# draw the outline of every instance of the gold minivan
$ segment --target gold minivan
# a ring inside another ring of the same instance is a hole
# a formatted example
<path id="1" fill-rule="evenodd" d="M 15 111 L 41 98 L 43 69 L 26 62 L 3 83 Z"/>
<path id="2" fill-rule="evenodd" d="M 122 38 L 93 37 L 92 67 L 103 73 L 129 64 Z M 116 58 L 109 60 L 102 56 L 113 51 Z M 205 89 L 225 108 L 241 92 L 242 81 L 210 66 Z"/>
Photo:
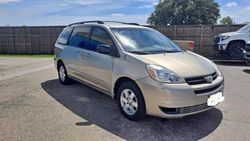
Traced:
<path id="1" fill-rule="evenodd" d="M 136 121 L 144 119 L 147 115 L 151 115 L 166 118 L 177 118 L 202 112 L 209 110 L 224 100 L 223 89 L 224 91 L 224 80 L 222 74 L 213 62 L 201 56 L 189 51 L 180 48 L 165 36 L 159 32 L 151 28 L 132 23 L 126 23 L 110 21 L 86 21 L 72 24 L 64 28 L 55 45 L 55 64 L 58 71 L 59 80 L 62 84 L 67 85 L 71 83 L 72 79 L 90 86 L 110 96 L 116 100 L 121 112 L 127 119 Z"/>

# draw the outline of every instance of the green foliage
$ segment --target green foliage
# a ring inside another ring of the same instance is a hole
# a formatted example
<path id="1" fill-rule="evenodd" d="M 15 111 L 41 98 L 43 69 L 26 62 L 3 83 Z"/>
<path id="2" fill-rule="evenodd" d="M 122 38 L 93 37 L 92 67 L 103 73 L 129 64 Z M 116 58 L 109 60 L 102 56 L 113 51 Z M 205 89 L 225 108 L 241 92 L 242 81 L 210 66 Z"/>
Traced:
<path id="1" fill-rule="evenodd" d="M 220 16 L 220 13 L 219 4 L 213 0 L 161 0 L 157 6 L 156 4 L 155 10 L 148 19 L 148 23 L 152 25 L 180 25 L 205 24 L 215 24 Z"/>
<path id="2" fill-rule="evenodd" d="M 224 25 L 230 25 L 234 24 L 233 19 L 229 16 L 225 16 L 227 17 L 223 17 L 220 21 L 221 24 Z"/>

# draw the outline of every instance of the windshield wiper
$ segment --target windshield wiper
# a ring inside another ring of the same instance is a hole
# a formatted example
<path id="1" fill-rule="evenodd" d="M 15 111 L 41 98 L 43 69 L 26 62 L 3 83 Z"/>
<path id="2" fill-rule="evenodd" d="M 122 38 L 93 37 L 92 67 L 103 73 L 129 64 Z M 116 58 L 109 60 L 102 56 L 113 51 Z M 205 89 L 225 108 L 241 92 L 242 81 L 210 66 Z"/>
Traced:
<path id="1" fill-rule="evenodd" d="M 171 53 L 180 52 L 182 51 L 176 50 L 157 50 L 155 51 L 148 51 L 151 53 Z"/>
<path id="2" fill-rule="evenodd" d="M 167 53 L 171 53 L 180 52 L 182 51 L 176 50 L 163 50 Z"/>
<path id="3" fill-rule="evenodd" d="M 149 54 L 147 52 L 139 51 L 128 51 L 128 52 L 137 54 L 144 55 Z"/>

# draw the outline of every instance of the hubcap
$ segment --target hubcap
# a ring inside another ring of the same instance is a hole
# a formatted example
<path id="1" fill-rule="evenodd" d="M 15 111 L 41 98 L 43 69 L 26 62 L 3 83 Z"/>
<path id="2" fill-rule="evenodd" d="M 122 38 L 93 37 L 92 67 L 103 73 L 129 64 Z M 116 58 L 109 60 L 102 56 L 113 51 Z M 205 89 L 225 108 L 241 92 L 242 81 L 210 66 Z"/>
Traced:
<path id="1" fill-rule="evenodd" d="M 134 115 L 136 112 L 138 108 L 138 102 L 135 94 L 130 90 L 128 89 L 126 89 L 122 91 L 120 99 L 120 103 L 124 111 L 125 112 L 129 115 Z"/>
<path id="2" fill-rule="evenodd" d="M 65 68 L 62 66 L 60 66 L 59 73 L 60 79 L 61 81 L 65 81 L 66 74 L 65 73 Z"/>

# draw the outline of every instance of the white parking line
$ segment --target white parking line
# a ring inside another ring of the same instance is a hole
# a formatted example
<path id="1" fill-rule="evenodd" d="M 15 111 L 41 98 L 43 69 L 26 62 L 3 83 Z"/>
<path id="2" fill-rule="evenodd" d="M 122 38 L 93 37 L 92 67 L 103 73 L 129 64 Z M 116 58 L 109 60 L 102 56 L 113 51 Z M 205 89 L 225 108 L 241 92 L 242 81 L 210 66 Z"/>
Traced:
<path id="1" fill-rule="evenodd" d="M 8 74 L 4 76 L 0 76 L 0 81 L 6 80 L 16 77 L 28 74 L 39 71 L 51 68 L 55 65 L 52 64 L 51 65 L 47 65 L 42 67 L 35 68 L 23 71 L 19 71 L 11 74 Z"/>

